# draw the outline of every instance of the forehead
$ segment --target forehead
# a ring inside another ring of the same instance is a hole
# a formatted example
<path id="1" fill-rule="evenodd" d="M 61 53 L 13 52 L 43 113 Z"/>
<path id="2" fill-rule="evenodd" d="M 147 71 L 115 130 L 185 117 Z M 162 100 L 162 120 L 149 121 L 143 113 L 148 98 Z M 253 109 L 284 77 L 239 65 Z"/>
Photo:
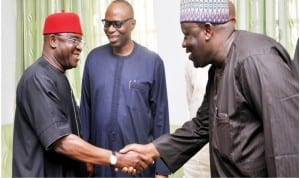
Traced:
<path id="1" fill-rule="evenodd" d="M 58 33 L 64 36 L 73 37 L 82 37 L 82 35 L 81 34 L 73 33 Z"/>
<path id="2" fill-rule="evenodd" d="M 126 18 L 128 18 L 132 16 L 132 14 L 129 7 L 126 4 L 122 3 L 112 3 L 108 8 L 105 14 L 105 19 L 110 20 L 122 20 Z"/>
<path id="3" fill-rule="evenodd" d="M 192 22 L 182 22 L 181 24 L 181 28 L 183 33 L 189 33 L 194 32 L 200 30 L 200 27 L 198 23 Z"/>

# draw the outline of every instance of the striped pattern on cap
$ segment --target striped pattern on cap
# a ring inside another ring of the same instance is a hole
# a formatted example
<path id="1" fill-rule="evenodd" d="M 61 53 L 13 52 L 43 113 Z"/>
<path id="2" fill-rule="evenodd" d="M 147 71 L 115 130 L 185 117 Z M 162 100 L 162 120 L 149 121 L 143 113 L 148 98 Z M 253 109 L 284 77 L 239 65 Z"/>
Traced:
<path id="1" fill-rule="evenodd" d="M 229 21 L 229 9 L 228 0 L 181 0 L 180 7 L 180 22 L 201 22 L 220 23 L 224 23 L 228 21 Z"/>

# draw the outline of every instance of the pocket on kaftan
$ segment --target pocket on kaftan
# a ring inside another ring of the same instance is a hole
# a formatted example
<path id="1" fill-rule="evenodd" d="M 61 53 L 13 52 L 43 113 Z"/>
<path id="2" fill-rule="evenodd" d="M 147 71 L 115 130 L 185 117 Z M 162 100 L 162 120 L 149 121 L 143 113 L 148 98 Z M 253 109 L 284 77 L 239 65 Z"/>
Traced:
<path id="1" fill-rule="evenodd" d="M 132 90 L 131 93 L 131 99 L 135 102 L 137 100 L 144 102 L 147 106 L 149 101 L 150 87 L 150 82 L 144 81 L 133 80 L 131 83 L 130 88 Z"/>
<path id="2" fill-rule="evenodd" d="M 218 113 L 214 121 L 213 135 L 213 139 L 212 143 L 215 149 L 217 149 L 219 153 L 226 157 L 230 157 L 230 154 L 232 150 L 232 144 L 231 129 L 230 120 L 227 114 L 225 113 Z"/>

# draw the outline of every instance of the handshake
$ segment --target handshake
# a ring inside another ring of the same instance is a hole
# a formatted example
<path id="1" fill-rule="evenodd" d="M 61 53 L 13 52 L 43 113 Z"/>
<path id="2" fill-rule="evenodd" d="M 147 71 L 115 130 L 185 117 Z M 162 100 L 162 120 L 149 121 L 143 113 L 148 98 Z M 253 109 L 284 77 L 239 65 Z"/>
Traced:
<path id="1" fill-rule="evenodd" d="M 116 152 L 114 160 L 110 160 L 111 164 L 115 167 L 115 171 L 121 171 L 125 173 L 133 175 L 137 174 L 141 172 L 149 166 L 147 165 L 154 164 L 154 159 L 160 157 L 160 154 L 152 143 L 150 143 L 145 145 L 137 144 L 131 144 L 126 146 L 118 152 Z M 87 164 L 87 170 L 90 177 L 93 173 L 94 169 L 94 165 L 91 164 Z"/>

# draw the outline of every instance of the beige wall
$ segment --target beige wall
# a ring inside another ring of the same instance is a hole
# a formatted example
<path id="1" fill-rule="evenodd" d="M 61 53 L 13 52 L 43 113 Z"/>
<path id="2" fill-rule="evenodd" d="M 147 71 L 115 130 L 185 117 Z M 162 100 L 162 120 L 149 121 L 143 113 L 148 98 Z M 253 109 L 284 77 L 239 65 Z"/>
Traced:
<path id="1" fill-rule="evenodd" d="M 4 124 L 13 122 L 14 115 L 15 93 L 15 72 L 16 50 L 16 0 L 2 0 L 1 3 L 1 108 L 0 112 L 1 116 L 1 123 Z"/>
<path id="2" fill-rule="evenodd" d="M 179 17 L 179 10 L 180 0 L 155 0 L 154 3 L 156 26 L 157 33 L 158 51 L 157 51 L 164 61 L 166 72 L 169 105 L 170 117 L 170 123 L 172 124 L 181 125 L 189 119 L 188 112 L 186 96 L 184 73 L 186 61 L 188 60 L 185 50 L 181 47 L 181 43 L 183 39 L 183 36 L 181 32 Z"/>

